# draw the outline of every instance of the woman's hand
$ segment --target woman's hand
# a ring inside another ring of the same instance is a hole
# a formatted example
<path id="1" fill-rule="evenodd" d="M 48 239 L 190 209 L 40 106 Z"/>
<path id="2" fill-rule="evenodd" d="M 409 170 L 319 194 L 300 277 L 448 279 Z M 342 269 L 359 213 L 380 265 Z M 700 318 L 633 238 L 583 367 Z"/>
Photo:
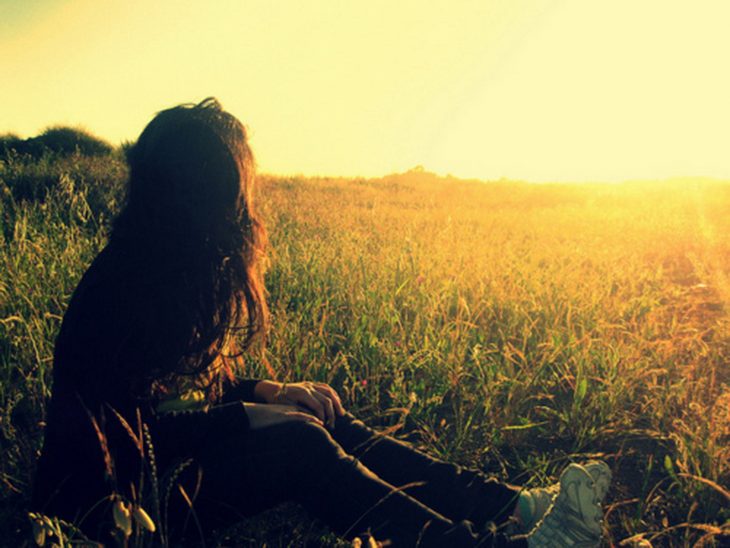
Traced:
<path id="1" fill-rule="evenodd" d="M 291 421 L 297 421 L 311 422 L 323 426 L 322 421 L 308 412 L 298 407 L 289 405 L 267 404 L 243 403 L 249 422 L 250 428 L 254 430 L 263 428 Z"/>
<path id="2" fill-rule="evenodd" d="M 296 405 L 308 409 L 318 418 L 329 427 L 334 427 L 335 419 L 337 415 L 343 416 L 345 412 L 338 394 L 328 385 L 323 383 L 305 382 L 286 384 L 268 380 L 261 381 L 255 386 L 254 393 L 258 399 L 270 404 Z"/>

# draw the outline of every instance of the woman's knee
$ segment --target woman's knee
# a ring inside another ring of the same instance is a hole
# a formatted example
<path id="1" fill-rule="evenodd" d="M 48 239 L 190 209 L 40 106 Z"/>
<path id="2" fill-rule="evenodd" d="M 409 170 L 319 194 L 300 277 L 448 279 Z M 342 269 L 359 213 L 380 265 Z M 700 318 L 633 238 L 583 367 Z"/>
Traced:
<path id="1" fill-rule="evenodd" d="M 344 453 L 340 447 L 326 428 L 316 423 L 303 421 L 292 421 L 296 424 L 293 428 L 295 432 L 293 436 L 296 449 L 307 450 L 318 452 Z"/>
<path id="2" fill-rule="evenodd" d="M 331 434 L 323 427 L 314 423 L 301 421 L 289 424 L 288 435 L 290 439 L 289 445 L 292 452 L 291 459 L 294 473 L 314 477 L 328 476 L 338 467 L 343 464 L 349 464 L 353 460 L 333 438 Z"/>
<path id="3" fill-rule="evenodd" d="M 335 421 L 335 429 L 338 427 L 348 427 L 354 425 L 358 427 L 365 427 L 365 425 L 362 421 L 358 419 L 350 412 L 346 412 L 344 415 L 340 415 L 336 416 Z"/>

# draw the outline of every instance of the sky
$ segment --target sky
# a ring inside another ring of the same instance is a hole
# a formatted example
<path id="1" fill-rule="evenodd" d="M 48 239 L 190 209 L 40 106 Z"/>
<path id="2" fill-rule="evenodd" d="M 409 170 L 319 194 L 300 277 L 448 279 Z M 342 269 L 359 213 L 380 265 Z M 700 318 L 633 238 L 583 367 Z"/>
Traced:
<path id="1" fill-rule="evenodd" d="M 54 124 L 79 125 L 114 143 L 135 139 L 157 110 L 214 95 L 248 126 L 259 169 L 268 173 L 343 176 L 377 176 L 421 166 L 436 173 L 485 179 L 507 178 L 534 181 L 612 181 L 690 176 L 730 178 L 730 31 L 730 2 L 723 0 L 249 0 L 226 1 L 144 0 L 0 0 L 0 133 L 13 132 L 27 138 Z"/>

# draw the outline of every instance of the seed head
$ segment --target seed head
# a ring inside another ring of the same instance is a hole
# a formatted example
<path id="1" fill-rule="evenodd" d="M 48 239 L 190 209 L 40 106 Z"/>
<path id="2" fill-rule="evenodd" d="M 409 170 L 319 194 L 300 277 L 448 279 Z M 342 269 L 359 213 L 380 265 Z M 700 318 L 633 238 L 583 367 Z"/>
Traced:
<path id="1" fill-rule="evenodd" d="M 155 524 L 150 517 L 146 512 L 141 506 L 135 506 L 132 514 L 136 522 L 144 529 L 150 532 L 155 532 L 156 528 Z"/>
<path id="2" fill-rule="evenodd" d="M 128 504 L 118 497 L 113 506 L 113 515 L 116 526 L 124 533 L 125 537 L 129 537 L 132 532 L 132 525 L 131 516 Z"/>

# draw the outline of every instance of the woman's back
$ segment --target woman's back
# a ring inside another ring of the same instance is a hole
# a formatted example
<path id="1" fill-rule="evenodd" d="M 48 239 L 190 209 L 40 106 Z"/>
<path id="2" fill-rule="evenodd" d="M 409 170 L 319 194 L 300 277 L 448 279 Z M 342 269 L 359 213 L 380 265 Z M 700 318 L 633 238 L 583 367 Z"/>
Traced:
<path id="1" fill-rule="evenodd" d="M 111 494 L 115 479 L 123 484 L 137 474 L 139 458 L 128 458 L 134 450 L 114 411 L 134 425 L 137 408 L 147 420 L 151 415 L 152 395 L 145 386 L 145 372 L 154 358 L 147 325 L 161 314 L 154 309 L 154 284 L 147 280 L 140 255 L 117 244 L 109 244 L 95 259 L 74 291 L 55 344 L 53 378 L 53 393 L 47 416 L 44 446 L 38 466 L 33 499 L 34 509 L 72 521 L 102 498 Z M 103 446 L 111 452 L 112 463 L 106 464 Z M 114 474 L 109 474 L 108 465 L 114 465 Z"/>

